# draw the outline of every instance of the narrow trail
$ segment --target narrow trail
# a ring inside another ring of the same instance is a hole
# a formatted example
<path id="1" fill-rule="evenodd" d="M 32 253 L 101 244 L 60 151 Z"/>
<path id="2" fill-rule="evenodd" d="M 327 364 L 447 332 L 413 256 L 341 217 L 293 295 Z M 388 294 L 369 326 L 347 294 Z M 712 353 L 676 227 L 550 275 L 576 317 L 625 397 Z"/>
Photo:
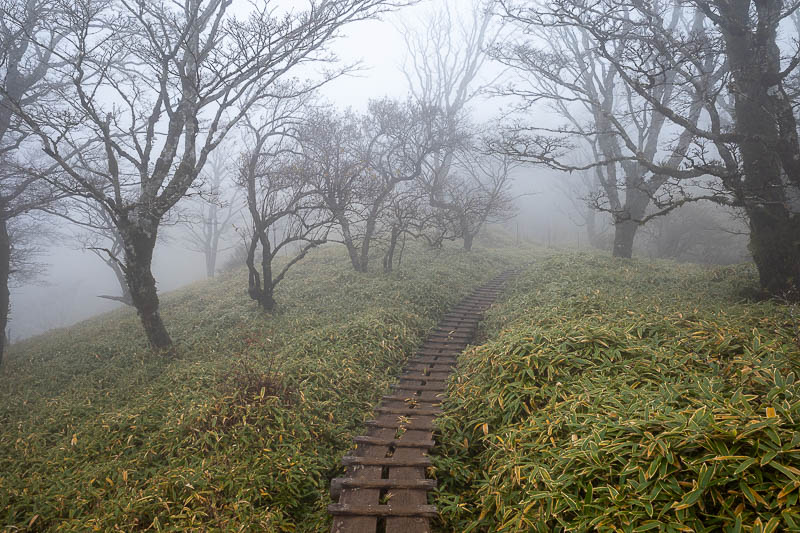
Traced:
<path id="1" fill-rule="evenodd" d="M 333 517 L 332 533 L 422 533 L 431 531 L 429 519 L 438 516 L 436 507 L 428 504 L 427 492 L 436 487 L 436 482 L 426 478 L 426 468 L 432 464 L 427 453 L 434 445 L 434 418 L 441 413 L 440 405 L 446 393 L 446 382 L 457 362 L 457 358 L 472 339 L 485 310 L 490 307 L 514 271 L 506 271 L 476 290 L 448 312 L 409 361 L 393 390 L 375 410 L 375 419 L 365 423 L 369 428 L 366 435 L 355 437 L 356 448 L 341 460 L 346 470 L 346 477 L 331 480 L 331 496 L 340 500 L 327 508 Z"/>

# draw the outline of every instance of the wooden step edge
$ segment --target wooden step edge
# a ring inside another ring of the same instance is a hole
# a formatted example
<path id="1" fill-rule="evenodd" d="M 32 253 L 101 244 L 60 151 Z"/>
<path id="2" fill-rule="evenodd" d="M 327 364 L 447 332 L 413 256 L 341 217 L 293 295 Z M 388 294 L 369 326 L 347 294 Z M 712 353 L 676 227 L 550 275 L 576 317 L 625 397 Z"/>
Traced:
<path id="1" fill-rule="evenodd" d="M 420 421 L 422 420 L 411 419 L 411 420 L 405 422 L 395 421 L 389 422 L 374 420 L 366 421 L 364 424 L 369 427 L 388 429 L 400 429 L 424 431 L 432 431 L 436 429 L 431 420 Z"/>
<path id="2" fill-rule="evenodd" d="M 424 391 L 435 392 L 444 392 L 448 389 L 442 381 L 441 383 L 432 385 L 420 385 L 397 383 L 390 386 L 394 390 Z"/>
<path id="3" fill-rule="evenodd" d="M 353 478 L 342 477 L 331 479 L 330 492 L 331 498 L 335 500 L 339 498 L 343 490 L 348 489 L 382 489 L 430 491 L 437 487 L 437 481 L 426 479 L 382 479 L 360 478 Z"/>
<path id="4" fill-rule="evenodd" d="M 453 343 L 468 344 L 473 338 L 473 336 L 465 337 L 454 337 L 446 335 L 431 335 L 426 338 L 424 342 L 446 342 Z"/>
<path id="5" fill-rule="evenodd" d="M 392 447 L 397 448 L 416 448 L 429 449 L 435 447 L 435 441 L 431 440 L 416 440 L 394 439 L 384 439 L 376 437 L 364 436 L 358 436 L 353 438 L 353 441 L 357 444 Z"/>
<path id="6" fill-rule="evenodd" d="M 405 506 L 389 505 L 367 505 L 345 504 L 336 503 L 328 506 L 328 513 L 337 516 L 364 516 L 387 517 L 410 517 L 435 518 L 438 514 L 436 506 L 430 505 Z"/>
<path id="7" fill-rule="evenodd" d="M 343 466 L 377 466 L 400 467 L 427 467 L 432 465 L 430 458 L 426 456 L 422 456 L 417 458 L 374 457 L 348 456 L 343 456 L 341 462 Z"/>
<path id="8" fill-rule="evenodd" d="M 452 374 L 452 371 L 446 371 L 434 372 L 437 374 L 443 374 L 441 375 L 425 374 L 420 371 L 415 371 L 414 373 L 404 374 L 399 377 L 400 380 L 414 380 L 423 381 L 440 382 L 444 382 L 448 380 Z"/>
<path id="9" fill-rule="evenodd" d="M 383 401 L 404 401 L 410 403 L 434 405 L 440 405 L 442 402 L 441 398 L 422 398 L 417 396 L 409 395 L 384 395 L 382 398 Z"/>
<path id="10" fill-rule="evenodd" d="M 342 488 L 367 488 L 390 489 L 431 490 L 437 488 L 437 481 L 429 479 L 386 479 L 356 478 L 339 477 L 331 480 L 331 486 L 336 486 Z"/>
<path id="11" fill-rule="evenodd" d="M 453 372 L 452 366 L 448 363 L 425 363 L 409 362 L 404 369 L 407 372 L 419 372 L 423 373 L 427 372 L 431 374 L 442 374 L 451 375 Z M 437 365 L 444 368 L 432 368 L 432 365 L 436 366 Z"/>
<path id="12" fill-rule="evenodd" d="M 399 376 L 398 380 L 413 381 L 418 381 L 441 382 L 446 382 L 448 378 L 444 377 L 436 377 L 428 375 L 415 375 L 403 375 Z"/>
<path id="13" fill-rule="evenodd" d="M 421 349 L 427 345 L 432 345 L 439 346 L 443 345 L 460 346 L 465 346 L 469 343 L 459 339 L 448 339 L 443 337 L 441 338 L 429 338 L 424 340 Z"/>
<path id="14" fill-rule="evenodd" d="M 440 330 L 434 330 L 429 333 L 429 337 L 432 336 L 441 336 L 455 338 L 471 338 L 475 332 L 470 331 L 468 332 L 462 332 L 447 328 L 443 328 Z"/>
<path id="15" fill-rule="evenodd" d="M 374 410 L 376 413 L 387 414 L 393 414 L 411 416 L 436 416 L 441 415 L 443 411 L 440 409 L 425 409 L 413 408 L 391 407 L 379 407 Z"/>
<path id="16" fill-rule="evenodd" d="M 408 360 L 409 363 L 416 363 L 435 362 L 442 363 L 457 362 L 459 356 L 445 353 L 436 353 L 432 351 L 430 352 L 419 353 Z M 458 351 L 458 355 L 462 354 Z"/>

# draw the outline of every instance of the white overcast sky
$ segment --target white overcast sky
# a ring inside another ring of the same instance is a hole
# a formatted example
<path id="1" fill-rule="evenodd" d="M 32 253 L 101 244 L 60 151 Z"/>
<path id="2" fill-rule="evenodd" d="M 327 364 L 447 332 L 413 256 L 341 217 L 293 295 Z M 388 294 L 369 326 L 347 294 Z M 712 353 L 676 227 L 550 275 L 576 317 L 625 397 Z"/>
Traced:
<path id="1" fill-rule="evenodd" d="M 364 110 L 369 99 L 385 97 L 402 98 L 408 93 L 407 83 L 400 69 L 404 53 L 404 46 L 402 37 L 395 27 L 398 18 L 405 15 L 399 13 L 393 13 L 385 16 L 383 20 L 372 20 L 355 23 L 345 28 L 342 37 L 331 47 L 343 63 L 361 62 L 364 70 L 355 75 L 337 79 L 323 89 L 322 93 L 327 99 L 341 107 L 351 107 L 355 110 Z"/>

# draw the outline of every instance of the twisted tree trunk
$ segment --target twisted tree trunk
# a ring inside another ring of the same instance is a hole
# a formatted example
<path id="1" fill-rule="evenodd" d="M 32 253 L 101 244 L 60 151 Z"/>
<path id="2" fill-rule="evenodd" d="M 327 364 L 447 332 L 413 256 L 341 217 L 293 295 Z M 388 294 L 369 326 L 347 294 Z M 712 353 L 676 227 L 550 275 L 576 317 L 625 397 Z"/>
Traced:
<path id="1" fill-rule="evenodd" d="M 727 184 L 744 208 L 749 218 L 750 234 L 750 250 L 759 273 L 761 288 L 771 295 L 792 294 L 800 283 L 800 170 L 800 145 L 791 101 L 784 88 L 780 49 L 777 44 L 777 32 L 783 5 L 780 0 L 765 0 L 756 4 L 759 25 L 752 25 L 753 7 L 750 0 L 737 0 L 724 6 L 723 19 L 718 20 L 724 37 L 734 87 L 735 126 L 742 139 L 740 144 L 743 178 Z"/>
<path id="2" fill-rule="evenodd" d="M 133 305 L 136 309 L 150 345 L 154 348 L 159 350 L 168 348 L 172 345 L 172 341 L 161 319 L 159 309 L 160 304 L 156 287 L 156 283 L 151 271 L 152 259 L 157 235 L 158 221 L 134 223 L 127 221 L 120 221 L 120 233 L 123 240 L 125 252 L 125 274 Z"/>
<path id="3" fill-rule="evenodd" d="M 639 224 L 631 219 L 617 221 L 614 226 L 615 234 L 614 232 L 613 257 L 624 258 L 631 259 L 635 237 Z"/>

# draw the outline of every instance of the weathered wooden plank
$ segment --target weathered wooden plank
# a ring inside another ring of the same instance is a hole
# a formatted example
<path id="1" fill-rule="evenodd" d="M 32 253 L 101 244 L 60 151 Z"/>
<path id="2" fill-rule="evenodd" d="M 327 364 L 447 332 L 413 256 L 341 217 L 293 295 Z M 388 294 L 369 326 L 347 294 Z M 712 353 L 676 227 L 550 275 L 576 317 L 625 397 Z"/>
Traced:
<path id="1" fill-rule="evenodd" d="M 408 372 L 401 375 L 401 379 L 415 379 L 443 381 L 449 379 L 451 372 L 450 367 L 445 370 L 433 370 L 428 367 L 420 370 L 408 369 Z"/>
<path id="2" fill-rule="evenodd" d="M 397 379 L 401 380 L 412 381 L 414 380 L 419 381 L 438 382 L 442 382 L 446 381 L 446 376 L 435 376 L 424 374 L 420 372 L 408 372 L 410 373 L 403 374 Z"/>
<path id="3" fill-rule="evenodd" d="M 427 516 L 391 516 L 386 518 L 386 533 L 430 533 L 430 524 Z M 427 504 L 427 491 L 418 489 L 410 489 L 398 487 L 390 490 L 387 494 L 388 501 L 392 504 L 405 507 L 412 506 L 423 506 Z M 426 475 L 425 468 L 409 465 L 390 466 L 388 474 L 390 479 L 403 480 L 414 480 L 425 479 Z M 398 461 L 403 460 L 411 462 L 417 460 L 422 451 L 410 448 L 396 449 L 394 456 Z M 428 431 L 407 431 L 402 438 L 416 439 L 433 437 Z"/>
<path id="4" fill-rule="evenodd" d="M 458 352 L 454 352 L 451 350 L 432 349 L 428 350 L 421 350 L 417 351 L 414 357 L 409 360 L 410 363 L 437 363 L 441 364 L 452 363 L 457 363 L 457 354 L 460 354 L 462 350 Z"/>
<path id="5" fill-rule="evenodd" d="M 334 516 L 331 533 L 375 533 L 377 529 L 377 516 Z M 358 506 L 379 505 L 381 489 L 359 489 L 357 490 L 343 490 L 339 498 L 339 503 L 343 505 L 353 505 Z M 381 478 L 383 468 L 379 466 L 360 466 L 348 469 L 347 475 L 352 478 L 358 479 Z M 372 445 L 359 450 L 355 453 L 361 453 L 368 457 L 385 457 L 389 452 L 389 446 L 376 446 Z M 376 430 L 377 437 L 389 438 L 394 436 L 394 431 L 390 428 L 380 428 Z"/>
<path id="6" fill-rule="evenodd" d="M 381 439 L 376 437 L 364 436 L 358 436 L 353 439 L 357 445 L 368 444 L 379 445 L 397 448 L 400 447 L 417 447 L 425 449 L 431 448 L 435 445 L 435 441 L 431 440 L 414 441 L 395 439 Z"/>
<path id="7" fill-rule="evenodd" d="M 342 458 L 342 464 L 346 466 L 360 465 L 367 466 L 377 466 L 426 467 L 432 464 L 429 457 L 422 455 L 423 450 L 419 448 L 413 448 L 413 453 L 401 454 L 409 457 L 397 457 L 399 450 L 395 451 L 395 456 L 382 458 L 376 457 L 346 456 Z"/>
<path id="8" fill-rule="evenodd" d="M 343 489 L 351 488 L 362 489 L 411 489 L 428 491 L 436 488 L 437 484 L 437 480 L 421 479 L 365 479 L 343 478 L 335 478 L 331 480 L 331 494 L 334 499 L 338 499 Z"/>
<path id="9" fill-rule="evenodd" d="M 426 399 L 419 395 L 412 393 L 407 393 L 403 392 L 405 393 L 390 395 L 386 395 L 382 397 L 382 400 L 387 401 L 403 401 L 411 403 L 421 403 L 435 405 L 442 403 L 440 398 L 430 399 Z"/>
<path id="10" fill-rule="evenodd" d="M 409 416 L 436 416 L 442 413 L 442 409 L 430 409 L 406 407 L 379 407 L 375 409 L 375 413 L 404 415 Z"/>
<path id="11" fill-rule="evenodd" d="M 430 391 L 444 392 L 446 389 L 444 382 L 440 382 L 436 383 L 425 385 L 409 383 L 396 383 L 392 385 L 392 388 L 396 390 Z"/>
<path id="12" fill-rule="evenodd" d="M 432 517 L 437 516 L 436 506 L 430 505 L 405 506 L 391 505 L 360 505 L 338 504 L 332 504 L 328 506 L 328 513 L 335 515 L 351 515 L 381 517 L 398 517 L 409 516 Z"/>
<path id="13" fill-rule="evenodd" d="M 423 417 L 422 419 L 410 418 L 407 420 L 396 420 L 392 422 L 380 420 L 370 420 L 364 423 L 368 426 L 380 428 L 405 429 L 433 430 L 434 428 L 432 421 L 430 417 Z"/>

